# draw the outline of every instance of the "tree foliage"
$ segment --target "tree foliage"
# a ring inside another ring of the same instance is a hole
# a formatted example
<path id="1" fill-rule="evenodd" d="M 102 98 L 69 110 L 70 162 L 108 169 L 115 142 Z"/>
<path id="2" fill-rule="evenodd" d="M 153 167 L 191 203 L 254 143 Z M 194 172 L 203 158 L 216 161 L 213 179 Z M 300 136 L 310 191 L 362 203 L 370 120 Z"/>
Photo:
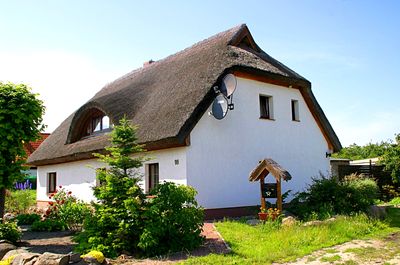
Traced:
<path id="1" fill-rule="evenodd" d="M 333 157 L 340 158 L 344 158 L 353 160 L 357 160 L 371 158 L 379 157 L 383 155 L 390 146 L 390 142 L 387 142 L 383 141 L 380 143 L 368 143 L 367 145 L 361 146 L 360 146 L 356 144 L 355 143 L 349 146 L 344 148 L 339 152 L 332 155 Z"/>
<path id="2" fill-rule="evenodd" d="M 356 145 L 358 144 L 353 144 L 347 147 L 343 148 L 340 152 L 333 154 L 333 157 L 341 158 L 345 158 L 353 160 L 372 158 L 376 157 L 380 158 L 378 163 L 385 166 L 385 170 L 389 171 L 391 175 L 394 182 L 400 182 L 400 134 L 396 134 L 394 141 L 390 140 L 377 143 L 370 143 L 366 145 L 362 146 Z"/>
<path id="3" fill-rule="evenodd" d="M 135 253 L 142 229 L 141 222 L 141 218 L 145 196 L 137 183 L 140 179 L 134 169 L 138 168 L 142 165 L 143 157 L 137 157 L 133 158 L 131 155 L 143 152 L 142 146 L 138 145 L 135 128 L 130 125 L 127 119 L 123 118 L 118 125 L 115 126 L 111 134 L 111 146 L 106 148 L 107 155 L 95 154 L 103 162 L 110 166 L 106 169 L 97 169 L 97 176 L 100 185 L 94 188 L 94 193 L 99 203 L 94 204 L 95 211 L 93 216 L 85 221 L 83 233 L 77 237 L 77 241 L 80 243 L 79 250 L 82 251 L 94 249 L 104 252 L 107 256 L 115 256 L 123 251 L 131 253 Z"/>
<path id="4" fill-rule="evenodd" d="M 400 134 L 397 134 L 395 138 L 395 144 L 392 144 L 382 156 L 379 162 L 383 165 L 385 165 L 385 169 L 391 173 L 392 178 L 395 183 L 399 183 L 400 181 Z"/>
<path id="5" fill-rule="evenodd" d="M 12 187 L 15 181 L 22 177 L 21 171 L 25 162 L 26 154 L 23 147 L 24 143 L 36 140 L 39 136 L 40 131 L 45 127 L 41 125 L 44 112 L 43 102 L 37 98 L 37 94 L 33 94 L 30 88 L 24 84 L 0 83 L 0 172 L 0 219 L 4 213 L 5 189 Z"/>

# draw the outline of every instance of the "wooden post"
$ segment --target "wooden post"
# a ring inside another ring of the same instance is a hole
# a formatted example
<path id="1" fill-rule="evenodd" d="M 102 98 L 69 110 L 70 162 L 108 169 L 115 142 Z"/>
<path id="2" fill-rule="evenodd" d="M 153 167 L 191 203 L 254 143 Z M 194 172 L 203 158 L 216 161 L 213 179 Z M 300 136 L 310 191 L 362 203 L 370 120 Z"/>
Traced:
<path id="1" fill-rule="evenodd" d="M 281 180 L 280 178 L 276 178 L 277 184 L 277 199 L 276 201 L 277 207 L 279 211 L 282 211 L 282 203 L 281 186 Z"/>
<path id="2" fill-rule="evenodd" d="M 261 200 L 261 208 L 264 209 L 266 208 L 266 205 L 265 198 L 263 198 L 263 186 L 265 177 L 264 176 L 260 178 L 260 184 Z"/>

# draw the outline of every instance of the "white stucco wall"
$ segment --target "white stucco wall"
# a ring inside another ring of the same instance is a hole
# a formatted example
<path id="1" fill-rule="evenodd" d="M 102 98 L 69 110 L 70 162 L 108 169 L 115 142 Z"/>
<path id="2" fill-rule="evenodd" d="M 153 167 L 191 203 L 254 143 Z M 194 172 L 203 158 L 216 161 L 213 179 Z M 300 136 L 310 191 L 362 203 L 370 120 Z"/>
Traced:
<path id="1" fill-rule="evenodd" d="M 37 201 L 49 201 L 47 190 L 47 174 L 50 172 L 57 172 L 57 186 L 62 185 L 67 191 L 72 191 L 74 195 L 85 202 L 89 202 L 95 199 L 93 195 L 92 188 L 96 183 L 95 169 L 106 167 L 103 163 L 97 161 L 97 159 L 90 160 L 86 160 L 38 167 Z M 186 147 L 176 148 L 151 152 L 149 152 L 145 155 L 150 159 L 145 162 L 143 167 L 137 171 L 140 175 L 144 176 L 147 169 L 146 164 L 151 163 L 159 163 L 159 168 L 160 182 L 169 181 L 186 185 Z M 145 177 L 140 184 L 142 188 L 147 188 L 147 182 Z M 175 166 L 175 160 L 179 160 L 179 164 Z"/>
<path id="2" fill-rule="evenodd" d="M 187 183 L 197 189 L 199 203 L 206 208 L 218 208 L 254 205 L 259 204 L 260 192 L 258 183 L 249 183 L 248 178 L 249 172 L 257 166 L 259 160 L 266 158 L 272 158 L 291 173 L 293 180 L 282 183 L 283 192 L 289 189 L 296 191 L 302 190 L 309 181 L 312 176 L 317 176 L 321 172 L 327 174 L 329 170 L 329 159 L 324 155 L 328 148 L 327 143 L 298 90 L 241 78 L 238 78 L 237 88 L 233 97 L 235 109 L 229 112 L 223 120 L 218 120 L 208 114 L 209 110 L 202 117 L 191 133 L 191 144 L 188 148 L 187 155 Z M 273 96 L 274 120 L 260 119 L 259 94 Z M 300 122 L 292 121 L 291 110 L 291 99 L 299 100 L 299 110 Z"/>
<path id="3" fill-rule="evenodd" d="M 63 187 L 68 191 L 72 191 L 75 196 L 84 201 L 89 202 L 95 199 L 91 188 L 96 184 L 95 169 L 104 167 L 104 164 L 99 162 L 95 159 L 90 160 L 86 160 L 60 164 L 43 166 L 38 166 L 37 191 L 37 201 L 49 201 L 47 190 L 47 174 L 51 172 L 56 172 L 56 179 L 57 187 L 61 185 Z"/>

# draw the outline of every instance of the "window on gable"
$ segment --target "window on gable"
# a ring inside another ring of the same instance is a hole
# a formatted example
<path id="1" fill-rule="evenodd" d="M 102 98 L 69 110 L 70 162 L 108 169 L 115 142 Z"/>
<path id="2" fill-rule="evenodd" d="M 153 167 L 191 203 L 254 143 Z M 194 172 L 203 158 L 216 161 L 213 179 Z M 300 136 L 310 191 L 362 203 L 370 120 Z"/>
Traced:
<path id="1" fill-rule="evenodd" d="M 299 116 L 299 104 L 298 100 L 291 100 L 291 109 L 292 117 L 292 121 L 300 121 Z"/>
<path id="2" fill-rule="evenodd" d="M 50 193 L 55 193 L 56 191 L 57 184 L 56 179 L 56 172 L 51 172 L 47 174 L 47 192 Z"/>
<path id="3" fill-rule="evenodd" d="M 273 103 L 272 96 L 261 95 L 259 96 L 260 110 L 260 118 L 265 119 L 273 119 Z"/>

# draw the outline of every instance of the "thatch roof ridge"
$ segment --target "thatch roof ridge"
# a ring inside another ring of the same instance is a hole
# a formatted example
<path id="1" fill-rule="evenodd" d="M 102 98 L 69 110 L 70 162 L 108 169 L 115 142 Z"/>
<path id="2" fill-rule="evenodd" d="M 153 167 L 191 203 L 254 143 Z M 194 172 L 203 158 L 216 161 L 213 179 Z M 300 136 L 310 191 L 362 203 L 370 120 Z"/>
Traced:
<path id="1" fill-rule="evenodd" d="M 39 165 L 44 164 L 73 161 L 86 156 L 90 157 L 91 153 L 96 150 L 101 150 L 108 142 L 108 135 L 100 135 L 87 138 L 74 142 L 74 134 L 88 111 L 92 108 L 99 109 L 108 115 L 115 124 L 124 114 L 135 124 L 139 126 L 138 135 L 140 142 L 146 144 L 147 150 L 166 148 L 187 145 L 190 132 L 204 113 L 216 95 L 212 88 L 219 83 L 224 74 L 235 70 L 252 71 L 259 75 L 265 75 L 288 84 L 295 84 L 299 87 L 310 88 L 310 83 L 299 75 L 274 59 L 261 50 L 254 42 L 246 25 L 242 24 L 197 43 L 181 51 L 143 67 L 136 69 L 110 83 L 105 86 L 80 108 L 68 117 L 53 133 L 29 158 L 30 163 Z M 328 132 L 333 142 L 340 144 L 332 129 L 333 134 Z M 321 115 L 321 123 L 327 123 L 327 129 L 331 128 L 325 116 Z M 251 47 L 241 41 L 245 37 Z"/>

